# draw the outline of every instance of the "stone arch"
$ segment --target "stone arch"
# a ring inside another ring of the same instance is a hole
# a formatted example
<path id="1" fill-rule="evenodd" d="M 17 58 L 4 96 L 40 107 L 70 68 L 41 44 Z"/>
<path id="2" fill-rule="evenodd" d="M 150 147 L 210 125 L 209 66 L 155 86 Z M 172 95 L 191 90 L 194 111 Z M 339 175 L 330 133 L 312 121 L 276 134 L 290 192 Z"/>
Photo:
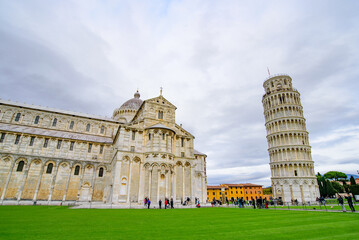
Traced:
<path id="1" fill-rule="evenodd" d="M 0 159 L 6 162 L 10 161 L 11 162 L 15 159 L 10 155 L 6 155 L 4 156 Z"/>
<path id="2" fill-rule="evenodd" d="M 54 160 L 50 159 L 48 160 L 46 160 L 44 164 L 44 166 L 46 166 L 50 163 L 53 163 L 55 167 L 57 164 L 58 163 Z"/>
<path id="3" fill-rule="evenodd" d="M 90 163 L 86 163 L 84 168 L 87 169 L 85 168 L 90 169 L 95 169 L 94 165 Z"/>
<path id="4" fill-rule="evenodd" d="M 156 167 L 159 167 L 159 164 L 156 162 L 154 162 L 150 165 L 152 169 Z"/>
<path id="5" fill-rule="evenodd" d="M 24 157 L 18 157 L 15 161 L 16 166 L 20 161 L 24 161 L 25 165 L 28 163 L 28 159 L 27 159 Z"/>
<path id="6" fill-rule="evenodd" d="M 132 161 L 138 163 L 142 162 L 141 161 L 141 159 L 137 156 L 135 156 Z"/>
<path id="7" fill-rule="evenodd" d="M 150 167 L 151 166 L 150 163 L 146 162 L 144 165 L 144 169 L 145 167 L 146 169 Z"/>
<path id="8" fill-rule="evenodd" d="M 108 170 L 106 165 L 101 164 L 97 166 L 96 168 L 97 172 L 100 168 L 103 168 L 106 172 Z"/>

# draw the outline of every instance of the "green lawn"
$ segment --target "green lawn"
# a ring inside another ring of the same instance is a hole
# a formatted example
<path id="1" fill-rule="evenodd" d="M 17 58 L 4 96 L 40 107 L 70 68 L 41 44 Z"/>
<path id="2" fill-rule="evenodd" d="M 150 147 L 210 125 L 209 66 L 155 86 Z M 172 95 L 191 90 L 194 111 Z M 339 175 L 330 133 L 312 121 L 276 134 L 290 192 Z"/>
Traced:
<path id="1" fill-rule="evenodd" d="M 151 209 L 133 209 L 129 210 L 119 209 L 69 209 L 65 207 L 31 206 L 0 206 L 0 239 L 142 239 L 250 239 L 359 239 L 359 213 L 337 213 L 301 211 L 261 210 L 230 208 L 172 209 L 165 210 Z"/>
<path id="2" fill-rule="evenodd" d="M 341 206 L 335 205 L 317 206 L 305 206 L 305 207 L 298 205 L 300 206 L 295 206 L 295 205 L 293 206 L 289 206 L 290 209 L 294 209 L 309 210 L 317 210 L 338 211 L 342 211 L 342 210 Z M 275 206 L 269 206 L 269 208 L 284 209 L 288 209 L 288 206 L 279 206 L 273 207 Z M 351 210 L 349 206 L 347 205 L 345 205 L 345 207 L 346 211 L 350 212 Z M 358 205 L 354 205 L 355 210 L 359 210 L 359 206 Z M 250 208 L 250 206 L 247 207 Z"/>

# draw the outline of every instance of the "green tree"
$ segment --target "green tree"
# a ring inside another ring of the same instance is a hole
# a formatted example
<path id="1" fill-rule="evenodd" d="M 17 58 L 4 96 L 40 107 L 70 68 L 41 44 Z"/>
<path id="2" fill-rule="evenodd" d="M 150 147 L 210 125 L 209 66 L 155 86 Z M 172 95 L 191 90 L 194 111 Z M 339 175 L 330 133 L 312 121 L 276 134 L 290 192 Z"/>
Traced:
<path id="1" fill-rule="evenodd" d="M 340 193 L 344 193 L 344 189 L 343 184 L 342 186 L 339 182 L 335 181 L 332 181 L 331 183 L 333 187 L 336 191 Z"/>
<path id="2" fill-rule="evenodd" d="M 319 188 L 320 194 L 322 197 L 326 197 L 327 193 L 326 195 L 326 188 L 324 178 L 318 171 L 317 178 L 317 180 Z"/>
<path id="3" fill-rule="evenodd" d="M 350 179 L 350 184 L 352 185 L 356 185 L 356 184 L 355 180 L 353 176 L 351 176 Z"/>
<path id="4" fill-rule="evenodd" d="M 272 187 L 267 187 L 269 188 L 263 188 L 263 194 L 268 195 L 272 194 Z"/>
<path id="5" fill-rule="evenodd" d="M 345 173 L 336 171 L 330 171 L 326 173 L 323 176 L 327 179 L 329 179 L 337 181 L 346 181 L 347 179 L 347 175 Z"/>
<path id="6" fill-rule="evenodd" d="M 350 187 L 350 192 L 354 195 L 359 195 L 359 185 L 357 184 L 355 185 L 348 186 Z"/>
<path id="7" fill-rule="evenodd" d="M 324 180 L 326 181 L 326 189 L 327 197 L 331 197 L 335 195 L 337 192 L 330 181 L 328 179 Z"/>

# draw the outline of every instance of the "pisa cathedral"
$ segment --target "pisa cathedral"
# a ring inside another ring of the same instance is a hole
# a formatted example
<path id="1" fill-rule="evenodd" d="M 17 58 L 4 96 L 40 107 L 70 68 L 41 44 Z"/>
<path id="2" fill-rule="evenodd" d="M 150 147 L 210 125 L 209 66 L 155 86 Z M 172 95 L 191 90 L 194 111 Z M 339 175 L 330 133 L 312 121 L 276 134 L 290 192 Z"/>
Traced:
<path id="1" fill-rule="evenodd" d="M 301 202 L 311 202 L 316 201 L 316 198 L 320 196 L 317 181 L 314 170 L 314 163 L 311 156 L 311 149 L 309 142 L 308 133 L 306 127 L 306 121 L 303 114 L 303 109 L 300 99 L 300 94 L 292 85 L 292 80 L 290 76 L 286 75 L 277 75 L 268 78 L 263 85 L 266 93 L 263 97 L 262 101 L 264 109 L 265 123 L 267 135 L 268 149 L 270 160 L 271 178 L 273 190 L 273 197 L 280 199 L 284 202 L 290 202 L 295 199 Z"/>
<path id="2" fill-rule="evenodd" d="M 0 100 L 0 190 L 1 202 L 7 201 L 20 203 L 45 201 L 49 204 L 63 202 L 99 202 L 120 205 L 141 205 L 146 196 L 156 205 L 160 199 L 173 198 L 176 205 L 188 198 L 194 203 L 194 199 L 206 202 L 206 155 L 194 150 L 194 136 L 175 122 L 175 113 L 176 107 L 163 97 L 162 93 L 157 97 L 143 101 L 137 91 L 133 97 L 114 111 L 112 118 L 102 117 Z"/>

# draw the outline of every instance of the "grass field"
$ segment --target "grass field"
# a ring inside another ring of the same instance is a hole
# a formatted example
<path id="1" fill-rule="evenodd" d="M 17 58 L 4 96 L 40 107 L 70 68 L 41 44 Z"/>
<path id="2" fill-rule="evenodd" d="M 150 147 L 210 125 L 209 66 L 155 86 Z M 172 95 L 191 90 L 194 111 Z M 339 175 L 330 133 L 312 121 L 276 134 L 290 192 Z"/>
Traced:
<path id="1" fill-rule="evenodd" d="M 359 214 L 353 213 L 337 213 L 301 211 L 261 210 L 230 208 L 173 209 L 164 210 L 152 209 L 132 209 L 128 210 L 122 209 L 69 209 L 65 207 L 43 206 L 0 206 L 0 239 L 267 239 L 359 239 Z"/>
<path id="2" fill-rule="evenodd" d="M 279 206 L 273 207 L 275 206 L 269 206 L 269 208 L 286 209 L 293 209 L 310 210 L 322 210 L 333 211 L 331 210 L 338 211 L 342 211 L 342 209 L 341 207 L 337 205 L 333 205 L 319 206 L 318 205 L 314 206 L 306 206 L 304 207 L 299 205 L 300 206 Z M 350 212 L 351 210 L 349 206 L 347 205 L 345 205 L 345 209 Z M 357 205 L 354 206 L 357 212 L 359 210 L 359 206 Z M 250 206 L 247 207 L 250 208 Z"/>

